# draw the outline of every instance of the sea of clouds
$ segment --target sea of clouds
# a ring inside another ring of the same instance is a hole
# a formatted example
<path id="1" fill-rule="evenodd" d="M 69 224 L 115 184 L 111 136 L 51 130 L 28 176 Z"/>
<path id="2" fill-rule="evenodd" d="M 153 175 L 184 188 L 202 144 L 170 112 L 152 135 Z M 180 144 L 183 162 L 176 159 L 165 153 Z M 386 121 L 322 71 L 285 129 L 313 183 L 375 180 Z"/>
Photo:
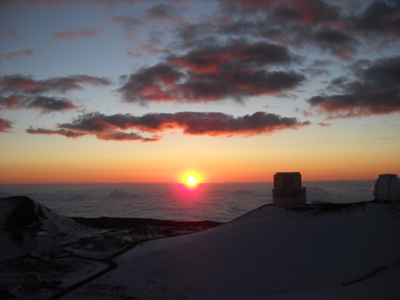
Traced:
<path id="1" fill-rule="evenodd" d="M 60 214 L 70 217 L 112 217 L 147 218 L 182 221 L 193 221 L 208 220 L 224 222 L 229 221 L 265 204 L 272 203 L 272 182 L 256 182 L 254 183 L 207 183 L 199 185 L 196 189 L 187 189 L 184 185 L 163 183 L 124 183 L 90 184 L 49 184 L 27 185 L 0 185 L 0 197 L 22 195 L 27 196 Z M 372 200 L 371 188 L 374 180 L 364 180 L 360 181 L 307 181 L 302 183 L 307 189 L 307 203 L 318 201 L 338 203 L 346 203 Z"/>

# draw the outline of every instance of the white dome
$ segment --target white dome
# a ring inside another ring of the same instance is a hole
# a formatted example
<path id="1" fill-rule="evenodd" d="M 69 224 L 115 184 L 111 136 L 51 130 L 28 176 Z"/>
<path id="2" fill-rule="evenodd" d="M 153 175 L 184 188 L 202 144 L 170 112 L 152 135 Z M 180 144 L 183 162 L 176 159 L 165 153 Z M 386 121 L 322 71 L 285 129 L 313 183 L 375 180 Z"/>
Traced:
<path id="1" fill-rule="evenodd" d="M 41 280 L 40 276 L 37 273 L 31 272 L 25 274 L 22 285 L 24 291 L 33 291 L 38 290 L 41 286 Z"/>
<path id="2" fill-rule="evenodd" d="M 375 181 L 375 182 L 372 188 L 373 196 L 374 196 L 374 200 L 400 200 L 400 181 L 396 174 L 383 174 L 378 176 L 380 177 Z"/>

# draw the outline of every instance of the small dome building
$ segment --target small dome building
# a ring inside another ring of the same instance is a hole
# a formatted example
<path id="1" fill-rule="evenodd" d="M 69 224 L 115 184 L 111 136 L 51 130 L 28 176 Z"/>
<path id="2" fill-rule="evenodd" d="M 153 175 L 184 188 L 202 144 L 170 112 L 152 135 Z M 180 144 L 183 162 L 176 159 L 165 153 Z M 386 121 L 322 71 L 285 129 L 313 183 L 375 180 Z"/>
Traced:
<path id="1" fill-rule="evenodd" d="M 400 200 L 400 181 L 396 174 L 381 174 L 378 178 L 373 185 L 372 190 L 374 200 L 379 201 L 384 201 L 389 200 L 393 201 Z"/>
<path id="2" fill-rule="evenodd" d="M 39 275 L 37 273 L 33 272 L 28 272 L 30 273 L 26 273 L 23 279 L 22 286 L 23 290 L 26 291 L 35 291 L 41 288 L 41 279 Z"/>

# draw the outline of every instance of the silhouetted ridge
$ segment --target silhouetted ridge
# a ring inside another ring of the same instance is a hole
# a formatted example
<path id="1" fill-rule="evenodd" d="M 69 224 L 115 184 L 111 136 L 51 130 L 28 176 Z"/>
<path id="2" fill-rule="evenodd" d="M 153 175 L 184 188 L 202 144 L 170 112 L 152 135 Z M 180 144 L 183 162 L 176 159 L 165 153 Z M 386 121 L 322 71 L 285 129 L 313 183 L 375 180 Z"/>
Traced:
<path id="1" fill-rule="evenodd" d="M 33 200 L 25 196 L 14 196 L 0 199 L 0 201 L 11 201 L 15 203 L 13 208 L 7 217 L 3 225 L 5 229 L 12 230 L 40 230 L 42 224 L 39 217 L 48 219 L 42 210 L 42 208 L 36 204 Z"/>
<path id="2" fill-rule="evenodd" d="M 76 241 L 80 236 L 95 233 L 96 230 L 78 223 L 57 213 L 26 196 L 11 196 L 13 197 L 0 198 L 0 244 L 1 248 L 0 255 L 0 261 L 1 261 L 37 250 L 37 237 L 36 233 L 44 231 L 53 236 L 61 243 L 68 243 Z"/>
<path id="3" fill-rule="evenodd" d="M 217 222 L 205 220 L 203 221 L 182 221 L 162 220 L 147 218 L 111 218 L 107 217 L 93 218 L 88 218 L 74 217 L 73 220 L 79 223 L 96 228 L 107 229 L 136 228 L 140 228 L 145 226 L 162 227 L 169 227 L 173 228 L 178 229 L 178 228 L 185 229 L 193 227 L 200 227 L 206 229 L 212 228 L 224 224 L 221 222 Z"/>

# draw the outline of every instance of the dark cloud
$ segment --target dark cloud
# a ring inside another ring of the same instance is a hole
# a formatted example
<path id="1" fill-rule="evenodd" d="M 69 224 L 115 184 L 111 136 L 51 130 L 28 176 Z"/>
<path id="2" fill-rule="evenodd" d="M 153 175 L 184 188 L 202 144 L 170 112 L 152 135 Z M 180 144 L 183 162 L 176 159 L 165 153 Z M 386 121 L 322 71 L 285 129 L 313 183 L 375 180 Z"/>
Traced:
<path id="1" fill-rule="evenodd" d="M 177 113 L 151 113 L 141 116 L 136 116 L 128 114 L 119 114 L 107 116 L 99 113 L 92 113 L 83 115 L 72 122 L 58 125 L 58 130 L 51 130 L 39 128 L 35 129 L 31 127 L 25 131 L 31 134 L 56 134 L 74 138 L 86 135 L 94 135 L 99 139 L 103 140 L 151 142 L 160 140 L 161 136 L 157 134 L 150 137 L 144 137 L 138 133 L 123 131 L 133 129 L 149 133 L 160 133 L 171 130 L 182 130 L 184 134 L 189 135 L 224 136 L 250 136 L 264 134 L 270 134 L 287 129 L 297 129 L 312 124 L 308 121 L 300 122 L 295 118 L 288 118 L 273 114 L 262 112 L 257 112 L 251 115 L 247 115 L 240 117 L 236 117 L 222 113 L 210 112 L 181 112 Z"/>
<path id="2" fill-rule="evenodd" d="M 261 42 L 250 44 L 245 41 L 237 40 L 223 46 L 216 46 L 210 45 L 193 50 L 182 56 L 172 56 L 168 59 L 172 65 L 177 65 L 188 68 L 194 72 L 220 71 L 232 69 L 241 69 L 250 68 L 252 69 L 262 67 L 268 64 L 273 64 L 280 65 L 292 62 L 296 60 L 296 56 L 292 55 L 288 50 L 288 49 L 280 45 L 266 42 Z"/>
<path id="3" fill-rule="evenodd" d="M 319 125 L 321 127 L 330 127 L 334 124 L 330 123 L 317 123 L 317 125 Z"/>
<path id="4" fill-rule="evenodd" d="M 311 124 L 308 122 L 300 123 L 296 118 L 283 118 L 278 115 L 265 113 L 266 112 L 257 112 L 251 115 L 246 115 L 242 117 L 235 117 L 221 113 L 197 113 L 185 112 L 175 114 L 174 123 L 167 125 L 171 126 L 175 126 L 182 129 L 185 134 L 196 135 L 207 135 L 212 136 L 229 135 L 242 135 L 249 136 L 259 134 L 269 134 L 284 129 L 296 129 Z"/>
<path id="5" fill-rule="evenodd" d="M 139 26 L 143 24 L 143 22 L 140 18 L 128 16 L 116 16 L 112 17 L 112 20 L 119 24 L 121 24 L 123 28 L 125 31 L 125 35 L 128 40 L 133 38 L 135 32 Z"/>
<path id="6" fill-rule="evenodd" d="M 314 32 L 313 37 L 315 41 L 320 47 L 323 50 L 328 50 L 333 54 L 344 59 L 349 59 L 348 55 L 353 54 L 357 52 L 357 41 L 344 32 L 334 29 L 325 27 Z"/>
<path id="7" fill-rule="evenodd" d="M 327 88 L 328 91 L 335 92 L 340 92 L 345 89 L 348 82 L 349 82 L 349 78 L 348 78 L 344 76 L 339 76 L 341 77 L 334 78 L 329 84 Z"/>
<path id="8" fill-rule="evenodd" d="M 326 74 L 328 75 L 331 73 L 325 68 L 328 66 L 333 64 L 333 61 L 329 60 L 321 60 L 315 59 L 312 64 L 305 68 L 301 69 L 302 72 L 306 72 L 310 74 L 312 78 L 314 78 L 318 76 Z"/>
<path id="9" fill-rule="evenodd" d="M 343 60 L 348 60 L 360 51 L 361 47 L 374 48 L 379 44 L 383 45 L 399 40 L 400 24 L 400 1 L 372 1 L 363 6 L 353 2 L 340 3 L 336 6 L 333 1 L 313 0 L 297 1 L 293 0 L 273 1 L 255 0 L 251 1 L 233 0 L 219 0 L 224 17 L 220 23 L 205 22 L 187 27 L 182 27 L 180 36 L 183 45 L 191 46 L 202 43 L 206 37 L 220 38 L 224 35 L 228 37 L 232 35 L 246 37 L 251 36 L 277 42 L 283 45 L 306 48 L 315 47 L 321 50 L 326 51 Z"/>
<path id="10" fill-rule="evenodd" d="M 297 21 L 301 20 L 302 16 L 300 11 L 296 9 L 288 7 L 283 6 L 279 6 L 273 13 L 274 17 L 279 19 L 293 21 Z"/>
<path id="11" fill-rule="evenodd" d="M 23 57 L 27 56 L 30 56 L 34 54 L 34 50 L 32 49 L 25 49 L 27 50 L 23 50 L 15 52 L 11 52 L 0 55 L 0 59 L 11 60 L 15 60 L 13 59 Z"/>
<path id="12" fill-rule="evenodd" d="M 183 18 L 178 12 L 174 6 L 169 4 L 163 3 L 159 3 L 150 8 L 145 11 L 146 17 L 150 18 L 151 20 L 160 21 L 181 21 L 184 19 Z"/>
<path id="13" fill-rule="evenodd" d="M 182 48 L 197 48 L 214 46 L 219 44 L 222 36 L 247 39 L 250 35 L 259 38 L 264 38 L 273 41 L 280 42 L 281 40 L 286 34 L 267 14 L 262 17 L 257 16 L 256 18 L 237 18 L 234 16 L 228 16 L 217 19 L 209 19 L 202 22 L 192 24 L 187 22 L 177 25 L 176 34 L 179 41 L 180 39 Z"/>
<path id="14" fill-rule="evenodd" d="M 225 20 L 217 24 L 215 27 L 218 34 L 230 35 L 241 36 L 251 35 L 259 37 L 263 37 L 267 38 L 271 40 L 278 40 L 282 32 L 270 18 L 251 18 L 253 19 Z"/>
<path id="15" fill-rule="evenodd" d="M 161 138 L 161 136 L 157 135 L 153 135 L 153 136 L 149 138 L 145 138 L 141 141 L 144 142 L 156 142 L 160 140 Z"/>
<path id="16" fill-rule="evenodd" d="M 362 61 L 354 63 L 351 69 L 356 79 L 352 80 L 343 77 L 335 78 L 330 84 L 328 89 L 341 92 L 333 95 L 323 94 L 313 97 L 307 100 L 312 107 L 318 109 L 320 113 L 327 114 L 328 119 L 335 118 L 362 117 L 361 116 L 386 114 L 400 112 L 400 56 L 380 59 L 373 62 Z"/>
<path id="17" fill-rule="evenodd" d="M 77 107 L 70 100 L 63 98 L 56 98 L 41 96 L 39 97 L 33 98 L 33 101 L 30 101 L 27 105 L 27 107 L 32 108 L 38 108 L 48 112 L 53 111 L 58 111 L 76 109 Z"/>
<path id="18" fill-rule="evenodd" d="M 240 101 L 250 96 L 277 94 L 285 90 L 295 88 L 305 80 L 304 75 L 291 71 L 266 71 L 265 66 L 287 65 L 297 60 L 296 56 L 290 54 L 286 48 L 279 45 L 263 42 L 250 44 L 245 41 L 235 41 L 223 46 L 209 46 L 191 51 L 184 55 L 168 57 L 165 62 L 148 68 L 144 68 L 129 76 L 123 86 L 117 90 L 122 96 L 124 101 L 145 104 L 149 102 L 197 102 L 220 101 L 228 98 Z"/>
<path id="19" fill-rule="evenodd" d="M 47 96 L 49 94 L 65 93 L 74 90 L 82 90 L 84 85 L 103 86 L 111 85 L 111 81 L 105 78 L 83 75 L 78 75 L 66 77 L 61 77 L 44 80 L 35 80 L 28 76 L 18 75 L 7 75 L 0 77 L 0 108 L 11 109 L 34 108 L 38 108 L 47 112 L 52 111 L 69 110 L 78 108 L 69 100 L 63 97 Z"/>
<path id="20" fill-rule="evenodd" d="M 35 128 L 31 127 L 26 130 L 27 133 L 32 134 L 56 135 L 61 135 L 70 138 L 76 138 L 90 134 L 95 134 L 98 139 L 107 141 L 111 140 L 118 141 L 135 141 L 139 140 L 145 142 L 157 141 L 160 139 L 156 137 L 144 138 L 136 133 L 129 133 L 118 131 L 109 131 L 93 133 L 94 132 L 75 131 L 63 129 L 53 130 L 46 129 L 40 128 Z"/>
<path id="21" fill-rule="evenodd" d="M 400 2 L 398 1 L 386 2 L 388 1 L 373 1 L 366 9 L 363 13 L 355 17 L 354 22 L 355 28 L 365 33 L 370 33 L 372 32 L 387 35 L 395 35 L 397 40 L 400 32 Z"/>
<path id="22" fill-rule="evenodd" d="M 111 84 L 111 82 L 108 78 L 83 75 L 77 75 L 65 77 L 57 77 L 45 80 L 34 80 L 31 76 L 18 75 L 7 75 L 0 77 L 0 93 L 11 92 L 16 92 L 34 94 L 46 93 L 48 92 L 65 93 L 74 90 L 83 90 L 83 85 L 102 86 L 106 86 Z"/>
<path id="23" fill-rule="evenodd" d="M 290 21 L 294 22 L 298 22 L 312 24 L 322 24 L 334 22 L 338 20 L 341 12 L 339 7 L 325 2 L 320 0 L 308 0 L 298 1 L 294 0 L 292 1 L 284 1 L 283 4 L 279 4 L 277 8 L 273 12 L 273 16 L 284 22 Z"/>
<path id="24" fill-rule="evenodd" d="M 87 4 L 100 5 L 111 5 L 117 3 L 126 3 L 131 4 L 144 2 L 146 0 L 19 0 L 19 2 L 25 2 L 31 5 L 42 6 L 47 6 L 51 7 L 60 6 L 66 6 Z M 6 7 L 11 4 L 16 2 L 13 0 L 1 0 L 0 3 L 0 7 Z"/>
<path id="25" fill-rule="evenodd" d="M 2 118 L 0 118 L 0 132 L 8 132 L 12 129 L 12 125 L 14 123 L 10 121 Z"/>
<path id="26" fill-rule="evenodd" d="M 30 134 L 36 134 L 55 135 L 61 135 L 65 136 L 69 138 L 75 138 L 83 136 L 87 134 L 88 133 L 76 132 L 68 130 L 61 129 L 57 130 L 51 130 L 40 128 L 38 128 L 34 129 L 33 127 L 29 127 L 26 131 L 27 132 Z"/>
<path id="27" fill-rule="evenodd" d="M 170 102 L 178 100 L 178 96 L 179 96 L 176 83 L 186 75 L 184 73 L 171 66 L 163 64 L 158 64 L 158 65 L 140 70 L 129 76 L 123 86 L 117 90 L 122 96 L 125 101 L 130 102 L 138 102 L 142 104 L 153 101 L 158 102 Z"/>
<path id="28" fill-rule="evenodd" d="M 182 41 L 182 46 L 189 47 L 197 47 L 206 44 L 213 44 L 223 36 L 230 37 L 234 36 L 247 38 L 251 36 L 294 47 L 316 47 L 322 50 L 327 51 L 341 59 L 348 59 L 358 52 L 359 39 L 356 33 L 349 29 L 354 21 L 354 16 L 349 17 L 347 11 L 342 9 L 338 6 L 319 0 L 296 1 L 292 0 L 280 1 L 243 1 L 239 0 L 229 1 L 221 0 L 222 11 L 227 15 L 218 20 L 210 20 L 195 24 L 185 24 L 178 28 L 178 36 Z M 206 42 L 211 39 L 210 43 Z"/>
<path id="29" fill-rule="evenodd" d="M 301 69 L 302 72 L 306 72 L 309 73 L 312 78 L 326 74 L 330 74 L 329 73 L 326 69 L 320 68 L 308 67 L 304 69 Z"/>
<path id="30" fill-rule="evenodd" d="M 238 13 L 245 14 L 257 12 L 259 10 L 268 9 L 277 0 L 218 0 L 221 6 L 222 10 L 223 11 L 227 13 Z"/>
<path id="31" fill-rule="evenodd" d="M 313 61 L 312 66 L 313 67 L 323 67 L 331 65 L 334 63 L 332 60 L 321 60 L 317 59 Z"/>
<path id="32" fill-rule="evenodd" d="M 135 116 L 128 114 L 119 114 L 108 116 L 98 113 L 85 114 L 71 123 L 60 124 L 58 128 L 79 132 L 83 132 L 96 135 L 101 137 L 106 135 L 110 132 L 114 132 L 121 130 L 135 129 L 144 132 L 158 133 L 168 130 L 182 130 L 184 134 L 195 135 L 222 136 L 220 135 L 230 136 L 234 135 L 249 136 L 259 134 L 268 134 L 285 129 L 297 129 L 310 124 L 308 121 L 304 122 L 300 122 L 295 118 L 285 118 L 278 115 L 261 112 L 257 112 L 252 115 L 246 115 L 242 117 L 236 117 L 222 113 L 208 112 L 210 113 L 198 112 L 180 112 L 178 113 L 151 113 L 141 116 Z"/>
<path id="33" fill-rule="evenodd" d="M 132 127 L 129 123 L 130 121 L 129 115 L 121 115 L 105 116 L 101 114 L 88 114 L 78 118 L 78 119 L 71 123 L 67 123 L 59 125 L 57 130 L 52 130 L 39 128 L 35 129 L 31 127 L 25 131 L 31 134 L 53 134 L 62 135 L 71 138 L 75 138 L 87 135 L 95 135 L 99 140 L 130 141 L 140 141 L 145 142 L 158 141 L 160 138 L 156 136 L 150 137 L 142 137 L 140 134 L 132 132 L 128 133 L 117 129 L 128 129 Z"/>
<path id="34" fill-rule="evenodd" d="M 239 14 L 242 16 L 266 14 L 281 22 L 299 22 L 313 24 L 317 24 L 334 22 L 339 19 L 341 11 L 339 7 L 321 0 L 305 0 L 301 1 L 293 0 L 280 1 L 272 0 L 219 0 L 222 8 L 222 11 L 228 14 Z"/>
<path id="35" fill-rule="evenodd" d="M 16 28 L 9 28 L 7 31 L 7 35 L 13 39 L 16 40 L 21 40 L 21 38 L 17 33 L 15 29 Z"/>
<path id="36" fill-rule="evenodd" d="M 375 44 L 377 38 L 384 38 L 386 42 L 399 39 L 400 25 L 400 1 L 370 1 L 364 9 L 358 2 L 346 2 L 343 6 L 335 5 L 333 1 L 313 0 L 305 0 L 301 1 L 291 0 L 278 1 L 262 0 L 219 0 L 223 11 L 232 18 L 220 26 L 230 28 L 230 32 L 237 34 L 241 32 L 269 38 L 263 31 L 274 29 L 275 35 L 274 40 L 286 43 L 292 43 L 302 41 L 307 44 L 314 42 L 324 50 L 330 50 L 335 56 L 339 53 L 337 49 L 341 47 L 347 56 L 354 54 L 356 47 L 362 36 L 372 38 L 363 42 Z M 330 26 L 330 31 L 325 30 L 321 32 L 320 26 Z M 315 38 L 310 41 L 307 36 Z M 228 31 L 221 30 L 227 34 Z M 256 26 L 262 24 L 264 26 Z"/>
<path id="37" fill-rule="evenodd" d="M 53 37 L 55 41 L 58 41 L 63 39 L 74 40 L 78 38 L 82 38 L 95 37 L 99 35 L 99 33 L 96 29 L 92 28 L 85 28 L 87 29 L 83 29 L 74 31 L 67 31 L 57 32 L 53 33 Z"/>
<path id="38" fill-rule="evenodd" d="M 0 109 L 39 109 L 45 112 L 51 112 L 58 111 L 71 110 L 79 108 L 79 106 L 75 106 L 71 101 L 65 98 L 59 97 L 33 96 L 19 95 L 18 96 L 6 97 L 0 97 Z"/>
<path id="39" fill-rule="evenodd" d="M 80 131 L 94 133 L 98 133 L 105 132 L 108 130 L 126 130 L 131 128 L 135 121 L 137 117 L 133 116 L 129 114 L 119 114 L 108 116 L 98 113 L 88 113 L 80 116 L 72 122 L 68 123 L 61 124 L 57 127 L 68 129 L 75 131 Z"/>
<path id="40" fill-rule="evenodd" d="M 217 36 L 218 34 L 217 30 L 220 25 L 218 26 L 209 20 L 205 20 L 207 21 L 191 24 L 193 23 L 185 22 L 179 23 L 176 27 L 175 32 L 177 39 L 179 41 L 180 48 L 184 49 L 188 48 L 191 49 L 196 48 L 203 45 L 207 46 L 208 45 L 217 44 L 218 42 Z"/>
<path id="41" fill-rule="evenodd" d="M 357 53 L 360 43 L 357 37 L 354 33 L 343 30 L 336 29 L 335 27 L 329 26 L 314 26 L 310 24 L 303 23 L 302 25 L 293 25 L 282 27 L 278 30 L 279 34 L 274 37 L 270 37 L 262 33 L 262 37 L 275 39 L 280 43 L 289 45 L 298 48 L 305 48 L 318 49 L 329 53 L 343 60 L 349 60 L 353 55 Z"/>
<path id="42" fill-rule="evenodd" d="M 158 65 L 151 68 L 142 70 L 130 76 L 125 84 L 117 90 L 123 97 L 124 101 L 129 102 L 136 102 L 142 104 L 149 102 L 187 102 L 191 103 L 200 102 L 220 101 L 229 98 L 241 101 L 246 97 L 253 96 L 276 94 L 280 93 L 285 90 L 294 88 L 304 81 L 305 77 L 299 73 L 278 71 L 270 72 L 263 70 L 252 71 L 248 70 L 216 73 L 213 72 L 197 74 L 192 72 L 187 72 L 163 65 Z M 159 69 L 163 71 L 160 73 L 155 73 Z M 183 77 L 183 82 L 179 81 Z"/>
<path id="43" fill-rule="evenodd" d="M 119 131 L 115 132 L 107 132 L 103 134 L 99 134 L 98 133 L 97 138 L 104 140 L 127 141 L 134 141 L 138 140 L 143 141 L 144 139 L 143 137 L 135 133 L 127 133 Z"/>

